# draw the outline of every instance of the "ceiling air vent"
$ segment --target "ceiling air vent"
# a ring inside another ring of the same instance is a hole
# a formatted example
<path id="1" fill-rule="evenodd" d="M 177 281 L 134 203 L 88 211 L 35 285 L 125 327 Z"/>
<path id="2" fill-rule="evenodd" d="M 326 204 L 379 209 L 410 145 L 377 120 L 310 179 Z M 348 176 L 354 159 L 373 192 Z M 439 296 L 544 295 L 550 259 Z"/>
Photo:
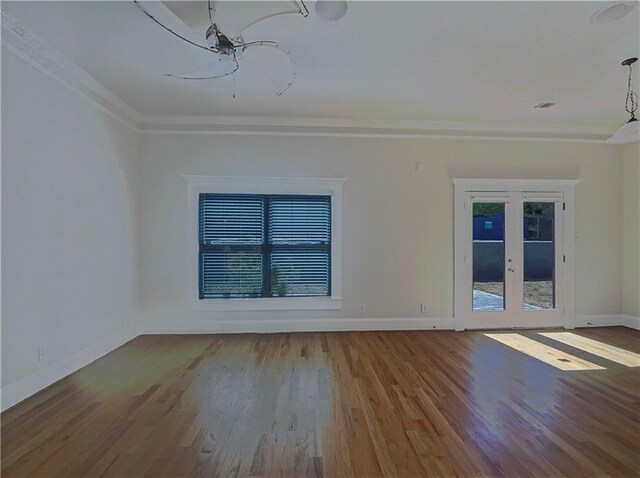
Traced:
<path id="1" fill-rule="evenodd" d="M 534 108 L 539 109 L 546 109 L 551 107 L 555 105 L 555 103 L 551 102 L 544 102 L 546 103 L 541 103 L 537 104 Z"/>

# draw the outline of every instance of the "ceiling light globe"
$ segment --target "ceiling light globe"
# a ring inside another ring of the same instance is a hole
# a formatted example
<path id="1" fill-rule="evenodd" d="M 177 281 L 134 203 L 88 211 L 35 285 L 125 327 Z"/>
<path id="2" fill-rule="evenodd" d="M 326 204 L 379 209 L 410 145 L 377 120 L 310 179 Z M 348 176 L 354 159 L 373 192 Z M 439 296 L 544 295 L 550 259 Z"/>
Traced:
<path id="1" fill-rule="evenodd" d="M 607 141 L 608 144 L 626 144 L 640 141 L 640 121 L 634 119 L 621 126 Z"/>
<path id="2" fill-rule="evenodd" d="M 630 13 L 635 8 L 635 2 L 621 2 L 608 6 L 604 7 L 596 12 L 592 17 L 591 21 L 595 24 L 607 24 L 621 19 Z"/>
<path id="3" fill-rule="evenodd" d="M 346 14 L 348 7 L 347 0 L 317 0 L 316 5 L 316 13 L 322 18 L 326 20 L 333 21 L 339 20 Z"/>

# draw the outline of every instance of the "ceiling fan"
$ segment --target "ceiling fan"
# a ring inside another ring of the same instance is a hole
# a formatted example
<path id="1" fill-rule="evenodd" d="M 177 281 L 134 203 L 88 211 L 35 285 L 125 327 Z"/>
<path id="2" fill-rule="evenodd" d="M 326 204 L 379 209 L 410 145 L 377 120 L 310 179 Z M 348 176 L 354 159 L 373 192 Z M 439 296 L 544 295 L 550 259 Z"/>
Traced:
<path id="1" fill-rule="evenodd" d="M 214 55 L 212 62 L 203 68 L 183 74 L 166 73 L 167 77 L 186 80 L 208 80 L 225 77 L 235 74 L 246 63 L 257 67 L 276 84 L 276 95 L 280 96 L 291 87 L 296 77 L 295 62 L 290 51 L 286 50 L 277 42 L 268 40 L 245 41 L 242 35 L 242 31 L 259 20 L 282 13 L 297 13 L 305 17 L 310 13 L 302 0 L 283 2 L 246 2 L 247 6 L 253 7 L 253 11 L 243 12 L 234 19 L 227 8 L 227 15 L 217 15 L 218 4 L 231 5 L 238 2 L 186 1 L 161 2 L 177 17 L 174 26 L 168 26 L 166 21 L 150 11 L 138 0 L 132 0 L 144 14 L 169 33 L 195 47 L 206 51 Z M 260 67 L 260 59 L 264 60 L 262 66 L 281 65 L 281 70 L 289 70 L 274 75 Z M 200 41 L 201 36 L 193 36 L 188 32 L 180 31 L 178 23 L 183 23 L 195 32 L 204 33 L 204 42 Z M 228 25 L 223 32 L 220 21 L 225 21 Z"/>

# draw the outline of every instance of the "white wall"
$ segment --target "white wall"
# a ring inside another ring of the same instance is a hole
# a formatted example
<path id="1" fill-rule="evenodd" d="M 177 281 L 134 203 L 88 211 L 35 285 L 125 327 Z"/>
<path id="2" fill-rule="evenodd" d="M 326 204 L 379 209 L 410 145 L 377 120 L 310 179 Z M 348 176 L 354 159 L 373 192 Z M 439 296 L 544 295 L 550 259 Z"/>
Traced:
<path id="1" fill-rule="evenodd" d="M 624 146 L 623 159 L 623 252 L 623 298 L 622 313 L 636 318 L 640 317 L 640 144 L 636 143 Z"/>
<path id="2" fill-rule="evenodd" d="M 127 336 L 136 308 L 135 224 L 134 219 L 135 159 L 138 143 L 138 134 L 3 47 L 2 56 L 2 374 L 3 408 L 120 344 Z M 37 347 L 45 347 L 46 359 L 38 362 Z"/>
<path id="3" fill-rule="evenodd" d="M 420 317 L 420 302 L 429 304 L 429 317 L 447 318 L 453 315 L 453 177 L 493 177 L 500 178 L 581 179 L 576 191 L 577 216 L 576 261 L 576 315 L 581 316 L 619 314 L 622 306 L 622 237 L 622 150 L 608 145 L 564 142 L 345 138 L 241 136 L 151 133 L 142 135 L 141 155 L 143 184 L 141 202 L 142 241 L 141 262 L 144 330 L 202 332 L 221 328 L 211 325 L 213 319 L 227 320 L 237 326 L 238 321 L 368 317 L 393 318 Z M 186 271 L 186 182 L 180 176 L 186 174 L 321 177 L 344 177 L 343 298 L 343 311 L 201 312 L 187 310 Z M 365 314 L 358 313 L 361 302 L 367 305 Z"/>
<path id="4" fill-rule="evenodd" d="M 135 333 L 242 330 L 272 330 L 263 321 L 288 329 L 316 317 L 330 329 L 344 318 L 393 318 L 400 328 L 416 325 L 408 319 L 420 316 L 420 303 L 427 303 L 434 326 L 449 325 L 453 310 L 453 177 L 581 179 L 576 192 L 576 314 L 581 317 L 621 314 L 639 316 L 640 244 L 640 170 L 637 145 L 623 149 L 602 144 L 573 142 L 260 136 L 224 136 L 200 134 L 139 133 L 127 127 L 3 47 L 2 72 L 2 404 L 3 408 L 111 350 Z M 183 174 L 314 177 L 344 177 L 343 311 L 197 312 L 187 310 L 186 183 Z M 44 347 L 47 357 L 39 363 L 36 347 Z M 364 315 L 359 312 L 360 303 L 367 305 Z"/>

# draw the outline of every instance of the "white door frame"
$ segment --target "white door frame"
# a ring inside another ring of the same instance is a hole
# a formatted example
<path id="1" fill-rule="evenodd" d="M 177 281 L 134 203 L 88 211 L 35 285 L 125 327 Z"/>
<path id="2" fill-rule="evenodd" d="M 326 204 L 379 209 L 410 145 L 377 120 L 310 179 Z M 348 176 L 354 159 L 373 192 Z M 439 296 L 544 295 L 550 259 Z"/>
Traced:
<path id="1" fill-rule="evenodd" d="M 477 179 L 457 178 L 453 180 L 455 192 L 454 217 L 454 319 L 456 331 L 476 326 L 484 328 L 497 328 L 527 326 L 516 324 L 507 324 L 498 320 L 487 320 L 478 325 L 471 322 L 472 310 L 470 287 L 471 280 L 471 269 L 466 262 L 472 260 L 471 254 L 472 242 L 469 238 L 471 227 L 466 210 L 470 195 L 477 192 L 479 196 L 493 196 L 497 199 L 511 193 L 519 193 L 523 197 L 539 198 L 542 200 L 550 197 L 548 193 L 561 193 L 563 198 L 563 220 L 559 221 L 562 228 L 562 242 L 556 250 L 556 267 L 562 267 L 561 284 L 556 284 L 556 291 L 562 295 L 557 304 L 562 309 L 558 317 L 553 319 L 554 323 L 546 323 L 542 326 L 562 326 L 566 328 L 574 328 L 575 310 L 574 288 L 575 284 L 574 265 L 575 227 L 574 203 L 575 187 L 579 180 L 537 180 Z M 522 274 L 522 267 L 518 267 L 517 273 Z M 517 252 L 521 252 L 520 245 L 516 245 Z"/>

